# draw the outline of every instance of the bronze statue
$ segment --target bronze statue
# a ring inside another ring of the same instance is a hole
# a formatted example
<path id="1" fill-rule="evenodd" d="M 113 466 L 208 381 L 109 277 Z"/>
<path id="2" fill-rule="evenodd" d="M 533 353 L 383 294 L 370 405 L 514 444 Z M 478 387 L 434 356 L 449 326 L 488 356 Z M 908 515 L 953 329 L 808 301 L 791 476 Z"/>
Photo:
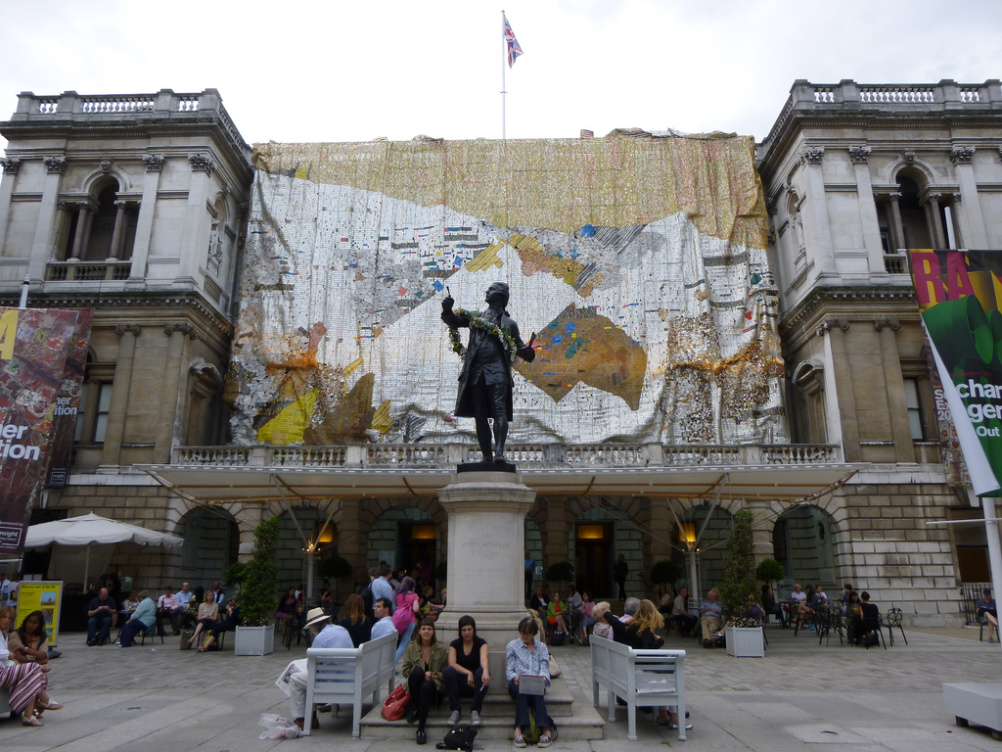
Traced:
<path id="1" fill-rule="evenodd" d="M 534 333 L 528 345 L 521 340 L 518 327 L 505 309 L 509 299 L 509 289 L 507 283 L 495 282 L 486 290 L 487 309 L 479 313 L 459 309 L 454 311 L 454 300 L 448 292 L 442 303 L 442 321 L 454 330 L 464 327 L 471 328 L 468 347 L 463 347 L 454 331 L 454 348 L 465 360 L 460 374 L 455 416 L 475 418 L 477 438 L 486 463 L 504 463 L 504 447 L 513 410 L 512 405 L 513 382 L 511 364 L 516 355 L 529 362 L 534 361 L 535 353 L 532 347 Z M 489 419 L 493 419 L 494 452 L 492 448 Z"/>

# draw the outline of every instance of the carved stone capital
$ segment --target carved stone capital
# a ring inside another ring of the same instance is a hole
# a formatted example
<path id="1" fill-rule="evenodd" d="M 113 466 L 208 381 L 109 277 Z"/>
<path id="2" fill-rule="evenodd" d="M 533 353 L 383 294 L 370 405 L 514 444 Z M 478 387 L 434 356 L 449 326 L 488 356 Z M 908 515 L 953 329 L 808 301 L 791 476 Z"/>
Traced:
<path id="1" fill-rule="evenodd" d="M 197 338 L 197 335 L 194 326 L 186 322 L 177 322 L 164 325 L 164 333 L 169 336 L 175 332 L 178 332 L 189 337 L 193 340 Z"/>
<path id="2" fill-rule="evenodd" d="M 803 149 L 801 153 L 801 162 L 808 164 L 821 164 L 825 149 L 824 147 L 818 146 L 810 146 Z"/>
<path id="3" fill-rule="evenodd" d="M 105 174 L 109 174 L 111 172 L 112 164 L 112 160 L 108 158 L 100 159 L 100 171 Z"/>
<path id="4" fill-rule="evenodd" d="M 901 199 L 902 195 L 900 192 L 892 192 L 890 193 L 884 194 L 887 200 L 896 203 Z"/>
<path id="5" fill-rule="evenodd" d="M 61 156 L 49 156 L 43 157 L 43 161 L 46 166 L 48 174 L 63 174 L 65 170 L 67 162 L 65 157 Z"/>
<path id="6" fill-rule="evenodd" d="M 227 183 L 223 183 L 220 189 L 220 193 L 225 197 L 228 197 L 231 193 L 231 188 Z"/>
<path id="7" fill-rule="evenodd" d="M 165 161 L 165 156 L 161 154 L 149 154 L 143 156 L 143 161 L 147 172 L 160 172 Z"/>
<path id="8" fill-rule="evenodd" d="M 816 330 L 816 335 L 820 337 L 824 336 L 825 333 L 832 331 L 836 328 L 846 332 L 850 326 L 849 320 L 834 318 L 835 317 L 823 320 Z"/>
<path id="9" fill-rule="evenodd" d="M 204 171 L 211 176 L 216 167 L 215 163 L 207 155 L 201 154 L 190 154 L 188 158 L 192 171 Z"/>
<path id="10" fill-rule="evenodd" d="M 5 157 L 0 159 L 0 166 L 2 166 L 4 174 L 16 174 L 22 161 L 18 158 L 13 158 Z"/>
<path id="11" fill-rule="evenodd" d="M 114 328 L 115 333 L 120 336 L 126 333 L 130 333 L 137 336 L 141 333 L 142 327 L 137 324 L 117 324 Z"/>
<path id="12" fill-rule="evenodd" d="M 950 160 L 954 165 L 963 164 L 971 164 L 975 150 L 974 146 L 960 145 L 954 145 L 951 149 Z"/>
<path id="13" fill-rule="evenodd" d="M 935 192 L 931 192 L 924 195 L 920 201 L 920 205 L 931 204 L 938 207 L 940 201 L 943 197 L 942 193 Z"/>
<path id="14" fill-rule="evenodd" d="M 873 320 L 876 331 L 880 331 L 886 327 L 896 332 L 896 331 L 900 330 L 900 321 L 896 319 L 886 318 Z"/>
<path id="15" fill-rule="evenodd" d="M 852 162 L 856 164 L 868 164 L 869 157 L 872 152 L 872 148 L 862 145 L 858 146 L 851 146 L 847 148 Z"/>

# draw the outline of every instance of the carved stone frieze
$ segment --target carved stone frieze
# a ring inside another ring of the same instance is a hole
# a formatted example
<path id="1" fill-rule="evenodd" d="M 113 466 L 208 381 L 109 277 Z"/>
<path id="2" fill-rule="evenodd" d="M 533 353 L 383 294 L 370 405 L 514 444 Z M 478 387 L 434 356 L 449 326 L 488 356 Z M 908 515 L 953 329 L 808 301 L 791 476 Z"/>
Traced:
<path id="1" fill-rule="evenodd" d="M 210 175 L 215 170 L 216 166 L 212 159 L 203 154 L 190 154 L 188 158 L 192 171 L 203 171 Z"/>
<path id="2" fill-rule="evenodd" d="M 193 340 L 197 338 L 197 334 L 195 328 L 192 324 L 185 322 L 177 322 L 164 325 L 164 333 L 168 336 L 175 332 L 179 332 Z"/>
<path id="3" fill-rule="evenodd" d="M 149 154 L 143 156 L 143 162 L 147 172 L 160 172 L 165 161 L 165 156 L 161 154 Z"/>
<path id="4" fill-rule="evenodd" d="M 821 146 L 810 146 L 804 148 L 801 153 L 801 162 L 808 164 L 821 164 L 825 152 L 825 148 Z"/>
<path id="5" fill-rule="evenodd" d="M 5 157 L 0 159 L 0 166 L 2 166 L 4 174 L 16 174 L 22 161 L 18 158 L 13 158 Z"/>
<path id="6" fill-rule="evenodd" d="M 871 153 L 872 153 L 872 148 L 862 145 L 858 146 L 851 146 L 847 148 L 852 162 L 856 164 L 867 164 Z"/>
<path id="7" fill-rule="evenodd" d="M 954 145 L 951 149 L 950 160 L 954 165 L 963 164 L 971 164 L 975 150 L 974 146 L 962 145 Z"/>
<path id="8" fill-rule="evenodd" d="M 820 337 L 824 336 L 824 334 L 837 328 L 843 331 L 847 331 L 850 326 L 849 320 L 832 317 L 824 320 L 819 325 L 816 330 L 816 335 Z"/>
<path id="9" fill-rule="evenodd" d="M 66 158 L 63 156 L 48 156 L 43 158 L 48 174 L 63 174 L 65 170 L 67 162 Z"/>

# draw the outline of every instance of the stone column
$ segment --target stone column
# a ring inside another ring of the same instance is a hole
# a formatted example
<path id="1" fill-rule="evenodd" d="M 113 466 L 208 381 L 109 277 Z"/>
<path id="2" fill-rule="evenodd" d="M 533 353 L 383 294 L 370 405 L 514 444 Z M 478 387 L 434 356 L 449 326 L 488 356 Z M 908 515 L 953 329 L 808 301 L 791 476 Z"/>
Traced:
<path id="1" fill-rule="evenodd" d="M 857 198 L 864 245 L 866 250 L 868 265 L 871 274 L 886 272 L 883 257 L 884 253 L 880 238 L 879 225 L 868 162 L 872 149 L 866 146 L 855 146 L 848 149 L 853 166 L 857 189 Z"/>
<path id="2" fill-rule="evenodd" d="M 961 195 L 966 198 L 961 205 L 959 215 L 960 222 L 965 240 L 965 247 L 973 249 L 985 249 L 989 248 L 985 223 L 978 195 L 977 185 L 972 165 L 973 155 L 975 151 L 974 147 L 968 146 L 953 146 L 950 158 L 954 164 Z"/>
<path id="3" fill-rule="evenodd" d="M 550 582 L 545 577 L 546 570 L 552 565 L 561 561 L 569 560 L 568 541 L 568 534 L 573 520 L 569 520 L 567 497 L 548 497 L 545 507 L 546 511 L 545 520 L 540 527 L 542 539 L 543 561 L 543 573 L 542 580 L 545 586 L 552 594 L 553 590 Z"/>
<path id="4" fill-rule="evenodd" d="M 895 252 L 906 248 L 906 244 L 899 202 L 901 195 L 900 193 L 892 193 L 887 195 L 890 209 L 890 225 L 891 241 L 894 246 L 892 250 Z"/>
<path id="5" fill-rule="evenodd" d="M 136 340 L 141 331 L 141 326 L 133 324 L 118 324 L 114 330 L 120 337 L 118 354 L 116 360 L 111 402 L 109 409 L 108 421 L 102 455 L 102 466 L 117 466 L 121 464 L 120 454 L 128 408 L 133 370 Z"/>
<path id="6" fill-rule="evenodd" d="M 164 325 L 164 332 L 169 338 L 165 369 L 160 398 L 160 414 L 157 426 L 154 453 L 154 463 L 169 463 L 171 459 L 171 452 L 176 429 L 180 417 L 177 413 L 178 405 L 184 402 L 183 396 L 179 391 L 186 336 L 195 337 L 194 327 L 187 322 Z"/>
<path id="7" fill-rule="evenodd" d="M 478 634 L 488 641 L 491 652 L 492 685 L 499 680 L 498 688 L 503 689 L 505 644 L 517 637 L 517 625 L 526 614 L 524 602 L 524 522 L 536 493 L 523 484 L 515 473 L 486 471 L 481 472 L 457 473 L 450 484 L 440 491 L 439 499 L 448 516 L 448 604 L 438 621 L 442 635 L 456 635 L 459 618 L 467 613 L 476 620 Z"/>
<path id="8" fill-rule="evenodd" d="M 125 225 L 125 221 L 128 202 L 121 200 L 115 200 L 116 214 L 110 249 L 109 261 L 118 260 L 120 256 L 121 247 L 124 241 Z"/>
<path id="9" fill-rule="evenodd" d="M 841 441 L 846 462 L 858 461 L 860 457 L 858 425 L 853 390 L 853 385 L 847 347 L 844 333 L 849 329 L 849 321 L 831 318 L 823 321 L 816 332 L 818 336 L 824 336 L 827 332 L 825 375 L 825 389 L 828 412 L 827 419 L 830 432 L 834 427 L 838 432 L 838 437 L 831 436 L 829 440 Z"/>
<path id="10" fill-rule="evenodd" d="M 926 215 L 926 223 L 929 227 L 929 236 L 932 240 L 934 245 L 933 248 L 946 248 L 946 235 L 943 231 L 943 219 L 940 215 L 939 200 L 943 198 L 943 194 L 927 194 L 922 200 L 922 207 L 925 211 Z"/>
<path id="11" fill-rule="evenodd" d="M 87 219 L 90 209 L 90 204 L 86 201 L 80 201 L 75 204 L 77 211 L 77 218 L 72 245 L 68 260 L 79 260 L 84 246 L 84 240 L 88 222 Z"/>
<path id="12" fill-rule="evenodd" d="M 958 214 L 960 210 L 961 197 L 957 194 L 948 194 L 946 198 L 948 205 L 950 222 L 953 233 L 954 242 L 952 248 L 961 248 L 965 247 L 958 218 Z"/>
<path id="13" fill-rule="evenodd" d="M 880 340 L 888 408 L 888 418 L 893 439 L 895 443 L 897 462 L 915 463 L 914 445 L 908 420 L 908 415 L 904 384 L 895 332 L 900 329 L 899 321 L 892 319 L 879 319 L 874 321 L 875 327 L 880 334 Z"/>
<path id="14" fill-rule="evenodd" d="M 145 278 L 159 183 L 160 173 L 165 160 L 164 155 L 151 154 L 143 156 L 146 172 L 143 187 L 143 195 L 139 208 L 135 240 L 131 257 L 132 263 L 129 280 L 141 280 Z"/>
<path id="15" fill-rule="evenodd" d="M 3 239 L 5 238 L 9 219 L 9 212 L 14 185 L 21 161 L 19 158 L 0 158 L 0 165 L 3 169 L 3 173 L 0 179 L 0 252 L 2 252 Z"/>
<path id="16" fill-rule="evenodd" d="M 825 149 L 820 146 L 810 146 L 803 149 L 801 156 L 801 162 L 806 172 L 807 183 L 805 204 L 809 223 L 805 230 L 809 231 L 807 246 L 808 257 L 815 263 L 817 269 L 822 273 L 835 272 L 835 267 L 823 172 L 822 161 Z"/>
<path id="17" fill-rule="evenodd" d="M 66 166 L 66 158 L 62 156 L 43 157 L 47 172 L 42 187 L 42 198 L 39 207 L 29 262 L 28 274 L 33 279 L 43 279 L 46 262 L 51 256 L 60 182 Z"/>

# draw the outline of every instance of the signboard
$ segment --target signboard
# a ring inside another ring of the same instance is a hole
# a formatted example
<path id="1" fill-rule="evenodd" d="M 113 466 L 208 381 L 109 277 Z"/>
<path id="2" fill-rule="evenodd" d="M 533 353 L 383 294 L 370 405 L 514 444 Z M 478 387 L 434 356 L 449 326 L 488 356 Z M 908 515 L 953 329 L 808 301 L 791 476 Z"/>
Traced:
<path id="1" fill-rule="evenodd" d="M 1002 296 L 1002 253 L 989 251 L 913 250 L 909 252 L 910 268 L 926 332 L 932 344 L 934 360 L 943 388 L 943 395 L 949 407 L 975 492 L 979 496 L 1002 496 L 1002 312 L 998 309 Z"/>
<path id="2" fill-rule="evenodd" d="M 18 554 L 22 548 L 31 509 L 47 475 L 52 448 L 59 422 L 62 430 L 73 431 L 73 424 L 69 421 L 58 421 L 60 401 L 66 375 L 66 366 L 71 347 L 86 350 L 89 333 L 90 311 L 51 309 L 28 309 L 0 308 L 0 554 Z M 76 410 L 76 396 L 67 392 L 65 408 Z"/>
<path id="3" fill-rule="evenodd" d="M 21 581 L 15 623 L 19 628 L 24 618 L 34 611 L 41 611 L 44 619 L 44 627 L 47 634 L 49 647 L 56 647 L 59 629 L 59 617 L 61 605 L 63 581 Z"/>

